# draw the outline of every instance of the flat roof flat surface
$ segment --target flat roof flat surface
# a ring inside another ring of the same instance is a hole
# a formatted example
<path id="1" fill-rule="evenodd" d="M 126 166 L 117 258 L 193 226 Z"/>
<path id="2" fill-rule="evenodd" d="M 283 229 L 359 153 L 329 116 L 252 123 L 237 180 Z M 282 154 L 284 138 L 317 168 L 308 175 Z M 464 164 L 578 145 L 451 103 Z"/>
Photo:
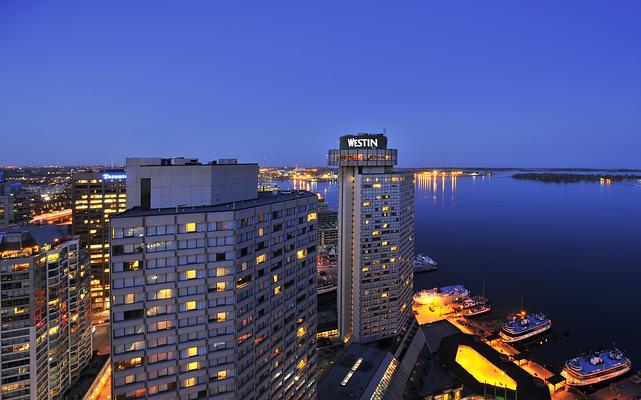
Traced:
<path id="1" fill-rule="evenodd" d="M 179 214 L 188 214 L 212 212 L 234 211 L 261 206 L 269 205 L 275 203 L 294 200 L 311 197 L 317 197 L 314 193 L 307 191 L 300 190 L 290 191 L 258 192 L 258 196 L 254 199 L 245 200 L 208 206 L 178 207 L 143 209 L 139 207 L 135 207 L 118 214 L 113 215 L 112 218 L 123 218 L 164 215 Z"/>
<path id="2" fill-rule="evenodd" d="M 357 343 L 351 343 L 343 355 L 321 380 L 318 385 L 318 399 L 323 400 L 332 400 L 359 399 L 363 394 L 385 358 L 389 354 L 387 351 L 374 347 Z M 351 370 L 360 358 L 362 360 L 350 378 L 345 384 L 341 384 Z"/>
<path id="3" fill-rule="evenodd" d="M 494 391 L 493 386 L 487 385 L 478 381 L 455 360 L 459 345 L 465 345 L 471 348 L 504 373 L 516 382 L 516 389 L 519 395 L 515 395 L 514 391 L 507 390 L 509 398 L 517 397 L 522 400 L 547 400 L 551 399 L 550 393 L 547 386 L 540 380 L 535 379 L 525 371 L 476 337 L 462 333 L 459 333 L 443 339 L 439 351 L 439 359 L 444 364 L 445 368 L 463 381 L 465 386 L 469 389 L 473 389 L 477 393 L 483 393 L 485 389 Z M 504 389 L 497 389 L 497 392 L 504 392 Z"/>

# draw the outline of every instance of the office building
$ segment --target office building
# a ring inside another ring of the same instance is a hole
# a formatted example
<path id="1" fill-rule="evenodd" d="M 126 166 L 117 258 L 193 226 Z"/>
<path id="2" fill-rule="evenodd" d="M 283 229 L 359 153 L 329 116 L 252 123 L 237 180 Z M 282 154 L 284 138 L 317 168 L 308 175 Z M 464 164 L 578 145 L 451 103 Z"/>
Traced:
<path id="1" fill-rule="evenodd" d="M 112 397 L 117 400 L 142 398 L 193 399 L 306 399 L 316 397 L 316 195 L 305 191 L 258 192 L 258 164 L 237 164 L 233 159 L 202 164 L 194 159 L 127 159 L 128 210 L 111 218 L 112 286 L 111 326 L 112 332 Z"/>
<path id="2" fill-rule="evenodd" d="M 74 173 L 72 179 L 72 228 L 73 234 L 79 236 L 81 248 L 86 250 L 91 268 L 91 301 L 94 318 L 98 321 L 104 319 L 101 313 L 109 308 L 109 270 L 110 264 L 109 237 L 109 223 L 111 215 L 125 210 L 126 204 L 126 176 L 124 170 L 105 170 L 103 171 L 86 171 Z"/>
<path id="3" fill-rule="evenodd" d="M 91 357 L 92 350 L 88 268 L 79 258 L 77 238 L 65 236 L 60 227 L 53 225 L 28 225 L 0 230 L 0 337 L 2 349 L 0 353 L 1 399 L 62 399 L 65 392 L 76 379 Z"/>
<path id="4" fill-rule="evenodd" d="M 31 217 L 32 210 L 30 198 L 28 194 L 23 188 L 21 182 L 10 182 L 5 180 L 3 172 L 0 170 L 0 229 L 2 229 L 17 225 L 28 223 Z"/>
<path id="5" fill-rule="evenodd" d="M 387 138 L 383 135 L 360 134 L 340 137 L 340 149 L 329 150 L 329 165 L 339 166 L 339 211 L 338 248 L 339 252 L 338 303 L 339 334 L 343 340 L 363 343 L 397 335 L 411 314 L 412 277 L 412 261 L 414 250 L 414 187 L 412 174 L 394 170 L 393 166 L 397 163 L 397 150 L 387 148 Z"/>

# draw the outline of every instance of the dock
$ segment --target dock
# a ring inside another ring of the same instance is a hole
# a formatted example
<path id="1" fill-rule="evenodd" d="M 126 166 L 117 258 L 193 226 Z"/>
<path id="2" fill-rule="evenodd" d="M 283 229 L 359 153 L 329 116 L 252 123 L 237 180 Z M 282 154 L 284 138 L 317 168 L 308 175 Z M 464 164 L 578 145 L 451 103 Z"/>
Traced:
<path id="1" fill-rule="evenodd" d="M 432 324 L 445 319 L 463 333 L 478 337 L 482 342 L 507 358 L 535 379 L 539 379 L 547 385 L 552 400 L 636 400 L 641 398 L 641 375 L 637 373 L 630 377 L 614 382 L 608 386 L 591 394 L 585 393 L 579 388 L 567 386 L 563 377 L 550 371 L 535 361 L 527 359 L 519 350 L 508 343 L 504 343 L 496 333 L 498 327 L 491 324 L 478 322 L 465 317 L 456 311 L 453 306 L 445 304 L 432 304 L 428 306 L 413 306 L 414 317 L 420 325 Z"/>

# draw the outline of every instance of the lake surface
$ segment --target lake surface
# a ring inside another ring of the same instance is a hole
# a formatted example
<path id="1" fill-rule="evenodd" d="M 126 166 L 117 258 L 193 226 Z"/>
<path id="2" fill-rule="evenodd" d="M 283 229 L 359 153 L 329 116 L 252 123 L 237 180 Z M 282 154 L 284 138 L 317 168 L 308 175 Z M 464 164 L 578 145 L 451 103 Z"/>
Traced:
<path id="1" fill-rule="evenodd" d="M 543 311 L 553 320 L 553 327 L 547 343 L 531 350 L 531 357 L 544 364 L 560 367 L 564 361 L 581 351 L 594 350 L 615 344 L 629 356 L 637 368 L 641 363 L 641 184 L 636 182 L 615 183 L 608 185 L 593 183 L 556 184 L 512 179 L 509 171 L 490 176 L 438 177 L 418 177 L 416 183 L 416 252 L 430 255 L 439 262 L 439 271 L 416 275 L 414 279 L 415 289 L 462 283 L 476 294 L 480 294 L 485 280 L 486 295 L 492 301 L 493 311 L 483 319 L 502 319 L 519 310 L 521 295 L 529 312 Z M 296 183 L 297 188 L 321 192 L 332 209 L 337 207 L 337 183 Z M 280 182 L 282 188 L 292 187 L 292 183 Z"/>

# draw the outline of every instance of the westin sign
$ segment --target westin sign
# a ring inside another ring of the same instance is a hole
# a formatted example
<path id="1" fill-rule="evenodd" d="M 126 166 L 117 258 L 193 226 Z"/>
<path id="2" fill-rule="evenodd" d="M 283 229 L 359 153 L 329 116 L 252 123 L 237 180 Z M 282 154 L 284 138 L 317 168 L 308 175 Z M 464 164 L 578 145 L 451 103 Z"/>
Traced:
<path id="1" fill-rule="evenodd" d="M 368 135 L 352 135 L 342 136 L 340 139 L 340 150 L 351 149 L 387 149 L 387 137 L 382 134 L 376 134 L 372 135 L 366 134 Z"/>

